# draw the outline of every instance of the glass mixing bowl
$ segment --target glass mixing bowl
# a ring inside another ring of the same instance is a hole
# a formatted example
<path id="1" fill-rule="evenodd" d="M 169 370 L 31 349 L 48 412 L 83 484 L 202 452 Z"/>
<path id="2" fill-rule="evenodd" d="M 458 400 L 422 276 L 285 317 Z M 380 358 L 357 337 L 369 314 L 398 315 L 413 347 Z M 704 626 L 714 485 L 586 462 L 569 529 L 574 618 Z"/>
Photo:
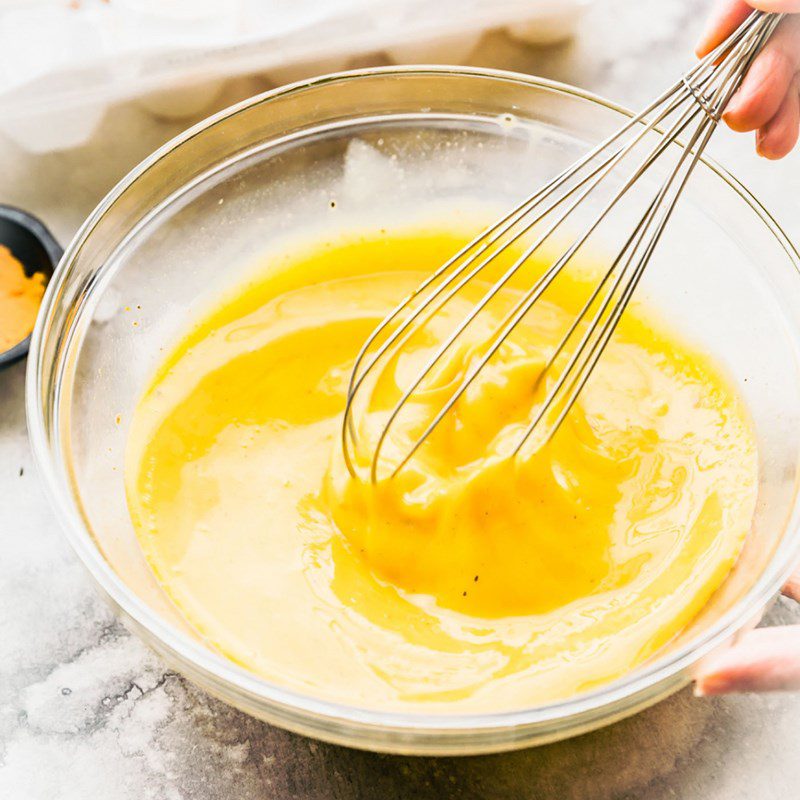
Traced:
<path id="1" fill-rule="evenodd" d="M 758 619 L 794 565 L 800 547 L 797 494 L 800 445 L 800 287 L 797 252 L 760 204 L 731 176 L 707 160 L 700 164 L 638 292 L 726 367 L 752 411 L 760 452 L 760 487 L 753 530 L 734 572 L 695 622 L 658 655 L 618 681 L 560 702 L 496 714 L 397 713 L 347 706 L 291 691 L 248 673 L 209 649 L 185 624 L 159 590 L 140 553 L 128 515 L 123 484 L 123 456 L 128 424 L 140 390 L 172 341 L 225 288 L 243 281 L 268 250 L 322 231 L 358 225 L 393 225 L 402 217 L 446 212 L 464 217 L 510 206 L 623 122 L 630 113 L 577 89 L 527 76 L 487 70 L 420 67 L 368 70 L 317 78 L 258 96 L 216 115 L 168 143 L 128 175 L 97 207 L 69 246 L 46 295 L 30 352 L 27 403 L 32 444 L 47 488 L 71 544 L 103 592 L 127 623 L 174 667 L 214 695 L 258 717 L 305 734 L 357 747 L 407 753 L 455 754 L 503 750 L 573 735 L 635 712 L 687 684 L 696 661 Z"/>

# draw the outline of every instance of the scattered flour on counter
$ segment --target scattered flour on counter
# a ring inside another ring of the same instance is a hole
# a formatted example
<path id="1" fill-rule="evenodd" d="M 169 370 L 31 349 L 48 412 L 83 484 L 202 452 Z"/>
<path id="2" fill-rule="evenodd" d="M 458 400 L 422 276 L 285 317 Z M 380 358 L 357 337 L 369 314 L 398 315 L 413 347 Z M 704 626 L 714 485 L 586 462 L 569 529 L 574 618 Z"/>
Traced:
<path id="1" fill-rule="evenodd" d="M 220 726 L 220 718 L 237 713 L 209 699 L 166 669 L 142 643 L 115 626 L 113 633 L 21 691 L 16 701 L 0 707 L 0 721 L 15 722 L 7 737 L 0 737 L 0 798 L 28 800 L 192 800 L 197 796 L 195 775 L 187 771 L 187 762 L 198 760 L 215 767 L 200 779 L 212 797 L 222 797 L 232 781 L 245 785 L 251 744 L 228 725 Z"/>
<path id="2" fill-rule="evenodd" d="M 20 696 L 19 707 L 31 729 L 44 733 L 76 733 L 98 724 L 109 709 L 129 703 L 153 690 L 163 678 L 163 667 L 150 652 L 132 637 L 120 637 L 81 653 L 75 660 L 58 666 L 43 680 L 24 689 Z M 168 713 L 168 704 L 164 698 L 163 717 Z"/>

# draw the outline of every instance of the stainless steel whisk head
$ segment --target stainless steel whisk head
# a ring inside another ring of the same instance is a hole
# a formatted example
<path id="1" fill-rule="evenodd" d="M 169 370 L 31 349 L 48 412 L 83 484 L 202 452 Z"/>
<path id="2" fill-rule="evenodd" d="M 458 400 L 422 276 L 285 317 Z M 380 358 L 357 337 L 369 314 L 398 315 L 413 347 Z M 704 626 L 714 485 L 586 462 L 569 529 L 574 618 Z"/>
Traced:
<path id="1" fill-rule="evenodd" d="M 598 362 L 636 288 L 687 181 L 718 124 L 722 112 L 752 62 L 778 24 L 783 15 L 755 12 L 728 38 L 626 124 L 531 195 L 499 221 L 475 237 L 406 297 L 373 331 L 358 354 L 350 378 L 342 430 L 343 453 L 350 475 L 372 480 L 395 476 L 410 460 L 473 383 L 575 255 L 637 183 L 668 152 L 676 151 L 676 162 L 645 201 L 645 208 L 588 298 L 548 358 L 543 372 L 562 364 L 512 453 L 515 457 L 536 432 L 547 442 L 563 422 Z M 569 229 L 569 220 L 610 183 L 610 196 L 563 252 L 526 288 L 491 333 L 485 349 L 406 451 L 381 474 L 381 458 L 389 433 L 402 412 L 491 301 L 544 245 Z M 358 398 L 369 390 L 370 380 L 403 352 L 403 348 L 467 288 L 479 284 L 515 242 L 525 246 L 496 280 L 486 283 L 486 290 L 435 348 L 423 366 L 401 390 L 374 442 L 363 442 L 355 418 Z M 620 180 L 617 170 L 625 158 L 633 157 L 654 137 L 655 143 Z"/>

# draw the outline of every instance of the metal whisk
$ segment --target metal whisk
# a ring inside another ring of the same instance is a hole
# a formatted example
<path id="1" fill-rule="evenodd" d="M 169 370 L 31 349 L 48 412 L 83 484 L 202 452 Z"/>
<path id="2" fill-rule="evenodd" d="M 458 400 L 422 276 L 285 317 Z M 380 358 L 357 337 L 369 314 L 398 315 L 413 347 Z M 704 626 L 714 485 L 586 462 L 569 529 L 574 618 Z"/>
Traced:
<path id="1" fill-rule="evenodd" d="M 342 431 L 343 455 L 351 475 L 372 480 L 395 476 L 410 460 L 470 386 L 580 248 L 633 187 L 667 151 L 677 151 L 677 160 L 656 190 L 611 263 L 546 362 L 544 372 L 553 369 L 558 356 L 563 364 L 512 453 L 516 456 L 537 430 L 537 441 L 548 441 L 568 414 L 602 354 L 638 284 L 687 181 L 718 124 L 722 110 L 738 88 L 745 73 L 783 16 L 753 11 L 743 24 L 726 40 L 624 126 L 530 196 L 499 221 L 478 235 L 431 275 L 377 326 L 358 353 L 350 379 Z M 610 197 L 566 249 L 529 286 L 492 332 L 485 351 L 466 371 L 462 380 L 399 459 L 395 458 L 381 475 L 381 459 L 388 434 L 403 409 L 425 386 L 435 368 L 456 345 L 481 312 L 544 243 L 560 230 L 604 180 L 615 188 Z M 358 398 L 369 390 L 369 382 L 469 284 L 478 285 L 501 255 L 528 233 L 533 239 L 494 282 L 486 282 L 486 290 L 435 349 L 420 370 L 402 390 L 373 443 L 360 440 L 355 417 Z M 657 140 L 616 189 L 617 169 L 622 161 L 643 146 L 645 137 Z"/>

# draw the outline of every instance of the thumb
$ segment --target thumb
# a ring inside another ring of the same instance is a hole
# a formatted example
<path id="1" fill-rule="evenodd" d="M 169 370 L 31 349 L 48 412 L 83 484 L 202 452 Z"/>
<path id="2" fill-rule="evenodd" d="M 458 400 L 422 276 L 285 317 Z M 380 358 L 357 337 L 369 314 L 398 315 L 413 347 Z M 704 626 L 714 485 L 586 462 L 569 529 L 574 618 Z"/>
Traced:
<path id="1" fill-rule="evenodd" d="M 733 646 L 721 652 L 708 657 L 701 663 L 695 678 L 695 694 L 699 696 L 714 695 L 736 692 L 761 692 L 800 689 L 800 625 L 772 628 L 760 628 L 747 633 Z"/>
<path id="2" fill-rule="evenodd" d="M 699 696 L 751 691 L 770 691 L 786 689 L 800 689 L 800 625 L 758 629 L 745 633 L 730 649 L 708 656 L 699 663 L 695 676 L 695 694 Z M 782 588 L 783 594 L 800 602 L 800 565 Z"/>

